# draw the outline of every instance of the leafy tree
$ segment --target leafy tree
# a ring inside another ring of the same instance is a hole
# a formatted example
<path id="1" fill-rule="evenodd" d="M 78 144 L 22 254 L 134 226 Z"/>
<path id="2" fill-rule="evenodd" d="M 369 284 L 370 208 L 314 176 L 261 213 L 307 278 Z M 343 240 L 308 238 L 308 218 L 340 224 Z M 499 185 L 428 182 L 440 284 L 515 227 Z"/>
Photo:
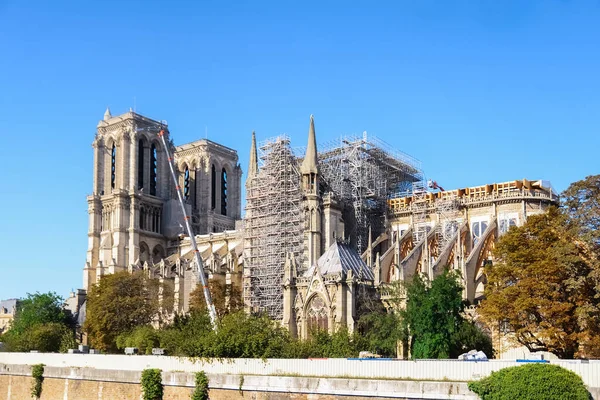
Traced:
<path id="1" fill-rule="evenodd" d="M 437 277 L 430 283 L 418 275 L 406 286 L 406 308 L 401 313 L 404 328 L 409 332 L 412 338 L 410 345 L 412 358 L 448 358 L 453 355 L 453 337 L 459 330 L 462 320 L 461 314 L 464 308 L 462 301 L 462 288 L 455 273 L 447 271 Z"/>
<path id="2" fill-rule="evenodd" d="M 193 312 L 189 315 L 183 316 L 176 315 L 173 323 L 160 330 L 160 345 L 167 350 L 168 354 L 173 355 L 196 357 L 209 357 L 211 344 L 214 339 L 214 334 L 208 313 L 205 310 L 201 312 Z"/>
<path id="3" fill-rule="evenodd" d="M 212 357 L 271 358 L 279 356 L 289 340 L 289 332 L 265 315 L 249 315 L 242 311 L 228 314 L 219 320 L 218 326 L 213 343 L 210 350 Z"/>
<path id="4" fill-rule="evenodd" d="M 359 332 L 364 338 L 365 349 L 374 353 L 379 354 L 385 357 L 396 357 L 398 343 L 401 339 L 403 341 L 407 339 L 407 335 L 406 331 L 402 329 L 402 323 L 399 315 L 394 313 L 388 313 L 381 311 L 362 315 L 358 322 L 358 328 Z"/>
<path id="5" fill-rule="evenodd" d="M 18 304 L 15 317 L 11 324 L 11 331 L 21 334 L 35 326 L 47 323 L 59 323 L 69 325 L 73 325 L 69 315 L 63 308 L 63 299 L 54 292 L 42 293 L 38 292 L 34 294 L 27 294 L 26 298 L 19 301 Z"/>
<path id="6" fill-rule="evenodd" d="M 160 342 L 160 331 L 155 330 L 152 326 L 145 325 L 135 328 L 133 331 L 120 334 L 116 340 L 117 347 L 122 350 L 127 347 L 133 347 L 138 348 L 139 354 L 145 354 L 149 355 L 152 354 L 152 349 L 158 347 Z"/>
<path id="7" fill-rule="evenodd" d="M 2 336 L 8 351 L 24 352 L 35 350 L 43 352 L 57 352 L 74 343 L 74 337 L 73 322 L 69 314 L 63 308 L 63 299 L 54 292 L 44 293 L 28 294 L 26 298 L 20 301 L 17 308 L 15 317 L 11 323 L 11 329 Z"/>
<path id="8" fill-rule="evenodd" d="M 243 309 L 242 291 L 237 286 L 233 285 L 226 286 L 226 285 L 217 280 L 209 280 L 208 285 L 212 300 L 219 318 L 228 313 L 233 313 Z M 204 293 L 202 286 L 198 285 L 190 295 L 190 311 L 201 311 L 206 309 L 206 303 Z"/>
<path id="9" fill-rule="evenodd" d="M 453 342 L 452 346 L 453 350 L 451 356 L 456 357 L 471 350 L 475 349 L 483 351 L 488 357 L 492 357 L 494 353 L 493 346 L 490 336 L 487 334 L 473 321 L 463 320 L 459 327 L 458 331 L 453 336 Z"/>
<path id="10" fill-rule="evenodd" d="M 598 307 L 599 303 L 597 287 L 594 278 L 594 261 L 590 259 L 585 246 L 566 216 L 553 206 L 545 214 L 530 216 L 523 226 L 513 228 L 500 239 L 496 246 L 495 255 L 498 261 L 495 265 L 486 268 L 488 283 L 485 290 L 486 297 L 478 311 L 490 326 L 505 321 L 517 342 L 527 347 L 530 351 L 547 350 L 563 358 L 571 358 L 577 355 L 584 355 L 585 351 L 580 351 L 580 344 L 587 344 L 591 350 L 598 341 Z"/>
<path id="11" fill-rule="evenodd" d="M 576 226 L 581 237 L 597 251 L 600 249 L 600 175 L 591 175 L 582 180 L 573 183 L 562 193 L 561 198 L 563 208 L 568 216 L 570 221 Z"/>
<path id="12" fill-rule="evenodd" d="M 116 339 L 120 334 L 131 331 L 137 327 L 151 324 L 154 319 L 158 317 L 159 305 L 158 301 L 159 281 L 151 278 L 142 272 L 138 272 L 131 274 L 127 272 L 119 272 L 114 274 L 103 276 L 101 280 L 90 289 L 87 300 L 87 314 L 84 329 L 88 334 L 91 345 L 101 350 L 114 352 L 117 350 Z"/>
<path id="13" fill-rule="evenodd" d="M 417 275 L 403 288 L 397 286 L 396 290 L 403 290 L 395 296 L 406 295 L 406 307 L 400 311 L 401 329 L 397 334 L 401 337 L 411 337 L 410 346 L 412 358 L 454 358 L 468 350 L 476 349 L 484 351 L 490 358 L 493 354 L 491 340 L 480 328 L 473 323 L 464 319 L 463 314 L 465 304 L 462 300 L 462 287 L 458 280 L 459 276 L 456 272 L 447 270 L 442 274 L 430 281 Z"/>

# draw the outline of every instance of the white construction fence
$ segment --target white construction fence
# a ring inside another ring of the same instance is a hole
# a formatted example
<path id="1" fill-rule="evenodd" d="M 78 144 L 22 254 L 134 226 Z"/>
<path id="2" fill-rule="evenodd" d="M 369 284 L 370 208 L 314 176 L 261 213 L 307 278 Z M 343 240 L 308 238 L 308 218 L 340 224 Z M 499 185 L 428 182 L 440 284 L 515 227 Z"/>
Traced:
<path id="1" fill-rule="evenodd" d="M 462 382 L 477 380 L 503 368 L 524 364 L 520 362 L 505 360 L 475 361 L 441 360 L 354 359 L 192 359 L 181 357 L 134 355 L 68 354 L 38 353 L 0 353 L 0 364 L 23 364 L 28 365 L 41 364 L 57 367 L 82 367 L 103 369 L 140 371 L 147 368 L 159 368 L 165 371 L 198 372 L 202 370 L 209 374 L 246 375 L 325 377 L 400 379 L 407 380 L 455 381 Z M 570 370 L 581 376 L 585 384 L 591 388 L 600 388 L 600 360 L 553 360 L 549 362 Z"/>

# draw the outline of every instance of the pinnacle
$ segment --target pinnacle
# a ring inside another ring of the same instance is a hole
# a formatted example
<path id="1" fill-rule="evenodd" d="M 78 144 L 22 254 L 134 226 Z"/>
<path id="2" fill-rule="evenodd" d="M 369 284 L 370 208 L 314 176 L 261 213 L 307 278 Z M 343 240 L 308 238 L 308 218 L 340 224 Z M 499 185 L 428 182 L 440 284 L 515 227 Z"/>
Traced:
<path id="1" fill-rule="evenodd" d="M 104 118 L 102 118 L 106 121 L 110 119 L 112 117 L 109 107 L 107 107 L 105 112 L 104 114 Z"/>
<path id="2" fill-rule="evenodd" d="M 308 138 L 308 142 L 305 156 L 301 168 L 301 173 L 304 174 L 312 174 L 310 173 L 318 174 L 317 147 L 316 142 L 316 138 L 314 124 L 314 117 L 311 113 L 310 120 L 309 133 Z"/>
<path id="3" fill-rule="evenodd" d="M 252 140 L 251 144 L 250 157 L 248 169 L 248 173 L 246 183 L 249 184 L 254 177 L 258 174 L 258 159 L 257 155 L 256 136 L 254 130 L 252 133 Z"/>

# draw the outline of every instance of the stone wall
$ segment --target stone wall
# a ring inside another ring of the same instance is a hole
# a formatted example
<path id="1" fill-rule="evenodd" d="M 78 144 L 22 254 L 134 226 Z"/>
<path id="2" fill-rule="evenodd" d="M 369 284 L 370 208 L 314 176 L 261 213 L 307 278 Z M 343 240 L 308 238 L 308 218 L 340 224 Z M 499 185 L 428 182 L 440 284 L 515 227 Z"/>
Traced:
<path id="1" fill-rule="evenodd" d="M 350 399 L 354 400 L 371 399 L 425 398 L 432 399 L 478 399 L 468 389 L 465 382 L 429 382 L 305 377 L 223 375 L 210 374 L 210 400 L 244 399 L 269 400 L 317 400 Z M 139 400 L 141 396 L 140 371 L 102 370 L 89 368 L 57 367 L 45 367 L 44 378 L 40 400 Z M 30 390 L 33 383 L 31 376 L 31 367 L 24 365 L 11 365 L 1 364 L 0 369 L 0 400 L 21 400 L 30 398 Z M 175 400 L 189 399 L 194 389 L 194 374 L 182 372 L 163 372 L 164 399 Z"/>

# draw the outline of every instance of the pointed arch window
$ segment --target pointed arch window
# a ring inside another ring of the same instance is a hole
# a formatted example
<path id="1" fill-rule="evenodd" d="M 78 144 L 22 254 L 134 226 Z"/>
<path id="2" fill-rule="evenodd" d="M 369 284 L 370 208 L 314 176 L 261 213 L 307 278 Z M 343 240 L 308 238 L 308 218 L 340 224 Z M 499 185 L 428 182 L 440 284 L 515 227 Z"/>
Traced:
<path id="1" fill-rule="evenodd" d="M 184 182 L 183 186 L 184 198 L 186 200 L 188 200 L 190 196 L 190 172 L 188 167 L 186 165 L 184 173 Z"/>
<path id="2" fill-rule="evenodd" d="M 137 186 L 138 190 L 143 188 L 144 184 L 143 180 L 144 178 L 144 142 L 143 140 L 139 140 L 138 145 L 138 171 L 137 182 L 138 180 Z"/>
<path id="3" fill-rule="evenodd" d="M 216 204 L 216 170 L 214 165 L 213 163 L 211 170 L 211 209 L 215 210 Z"/>
<path id="4" fill-rule="evenodd" d="M 317 295 L 310 302 L 307 307 L 306 312 L 306 317 L 307 329 L 308 337 L 318 331 L 328 331 L 328 315 L 326 306 L 325 302 L 321 296 Z"/>
<path id="5" fill-rule="evenodd" d="M 225 168 L 223 168 L 221 172 L 221 214 L 223 215 L 227 215 L 227 173 Z"/>
<path id="6" fill-rule="evenodd" d="M 152 144 L 151 149 L 150 158 L 151 156 L 150 171 L 150 194 L 156 197 L 157 187 L 157 175 L 158 171 L 157 154 L 157 149 L 155 144 Z"/>
<path id="7" fill-rule="evenodd" d="M 111 154 L 111 189 L 114 189 L 116 184 L 116 146 L 113 142 Z"/>

